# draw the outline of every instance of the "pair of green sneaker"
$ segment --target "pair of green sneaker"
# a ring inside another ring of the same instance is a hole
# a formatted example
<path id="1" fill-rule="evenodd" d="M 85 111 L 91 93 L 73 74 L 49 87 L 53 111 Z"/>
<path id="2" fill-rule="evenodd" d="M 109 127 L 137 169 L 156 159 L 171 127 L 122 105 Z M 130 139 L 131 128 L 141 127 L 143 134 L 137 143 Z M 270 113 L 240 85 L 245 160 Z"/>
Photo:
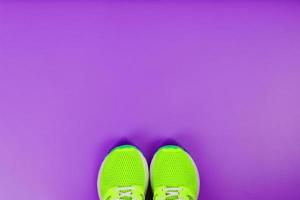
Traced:
<path id="1" fill-rule="evenodd" d="M 129 145 L 123 145 L 115 148 L 107 155 L 102 164 L 99 172 L 97 184 L 99 196 L 101 200 L 144 200 L 148 185 L 149 175 L 148 164 L 142 153 L 135 147 L 130 145 Z M 168 145 L 160 148 L 155 154 L 151 162 L 150 171 L 150 179 L 154 200 L 195 200 L 198 198 L 199 190 L 199 177 L 197 168 L 191 156 L 184 150 L 180 147 L 172 145 Z"/>

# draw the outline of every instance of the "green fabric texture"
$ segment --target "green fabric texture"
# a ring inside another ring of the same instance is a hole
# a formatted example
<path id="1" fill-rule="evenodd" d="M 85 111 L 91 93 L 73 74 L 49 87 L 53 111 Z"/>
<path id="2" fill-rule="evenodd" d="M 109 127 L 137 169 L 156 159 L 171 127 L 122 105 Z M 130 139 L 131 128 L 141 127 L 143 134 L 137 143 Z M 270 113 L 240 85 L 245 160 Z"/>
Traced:
<path id="1" fill-rule="evenodd" d="M 124 145 L 115 148 L 107 155 L 103 162 L 99 173 L 98 182 L 98 189 L 101 200 L 112 199 L 122 199 L 126 200 L 135 198 L 136 199 L 144 199 L 148 180 L 148 169 L 143 156 L 139 150 L 135 147 L 130 145 Z"/>
<path id="2" fill-rule="evenodd" d="M 172 145 L 161 147 L 156 153 L 153 158 L 151 165 L 151 184 L 154 195 L 154 199 L 171 199 L 169 200 L 178 199 L 197 199 L 199 192 L 199 177 L 197 168 L 192 159 L 186 151 L 179 147 Z"/>

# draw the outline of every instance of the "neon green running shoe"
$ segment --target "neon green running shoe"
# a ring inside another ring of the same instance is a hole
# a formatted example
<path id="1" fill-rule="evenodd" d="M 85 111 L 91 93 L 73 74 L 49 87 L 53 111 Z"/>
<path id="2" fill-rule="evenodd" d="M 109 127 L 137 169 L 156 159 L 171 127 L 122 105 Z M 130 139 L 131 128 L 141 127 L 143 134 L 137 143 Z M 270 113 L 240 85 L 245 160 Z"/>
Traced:
<path id="1" fill-rule="evenodd" d="M 198 171 L 196 166 L 192 158 L 186 151 L 181 148 L 177 146 L 172 145 L 168 145 L 160 148 L 155 154 L 151 162 L 150 175 L 151 184 L 153 192 L 153 200 L 195 200 L 198 198 L 200 182 Z"/>
<path id="2" fill-rule="evenodd" d="M 146 160 L 143 155 L 136 147 L 129 145 L 123 145 L 115 148 L 108 154 L 102 163 L 99 171 L 97 184 L 98 190 L 98 194 L 101 200 L 141 200 L 145 199 L 145 195 L 148 184 L 148 166 Z"/>

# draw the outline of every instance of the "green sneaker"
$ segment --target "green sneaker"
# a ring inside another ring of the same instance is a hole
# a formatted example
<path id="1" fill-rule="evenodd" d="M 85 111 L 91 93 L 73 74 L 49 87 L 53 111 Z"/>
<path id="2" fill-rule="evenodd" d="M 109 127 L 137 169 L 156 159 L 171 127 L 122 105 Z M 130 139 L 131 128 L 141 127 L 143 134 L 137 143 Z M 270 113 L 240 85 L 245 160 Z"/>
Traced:
<path id="1" fill-rule="evenodd" d="M 102 163 L 99 171 L 97 185 L 99 198 L 102 200 L 141 200 L 145 199 L 145 195 L 148 184 L 148 166 L 146 160 L 143 155 L 136 147 L 129 145 L 123 145 L 115 148 L 108 154 Z"/>
<path id="2" fill-rule="evenodd" d="M 196 200 L 198 197 L 199 191 L 200 181 L 197 168 L 193 160 L 187 152 L 181 148 L 177 146 L 172 145 L 168 145 L 160 148 L 155 154 L 153 158 L 151 163 L 150 174 L 151 183 L 153 194 L 153 199 L 156 200 Z"/>

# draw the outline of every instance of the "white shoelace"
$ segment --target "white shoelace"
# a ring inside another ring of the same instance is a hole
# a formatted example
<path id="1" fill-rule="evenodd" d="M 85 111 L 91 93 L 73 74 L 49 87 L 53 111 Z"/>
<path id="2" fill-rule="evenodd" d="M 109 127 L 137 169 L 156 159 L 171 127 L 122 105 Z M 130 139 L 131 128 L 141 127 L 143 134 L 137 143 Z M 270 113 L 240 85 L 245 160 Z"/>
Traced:
<path id="1" fill-rule="evenodd" d="M 114 198 L 114 200 L 121 200 L 125 197 L 128 197 L 132 199 L 132 200 L 136 200 L 138 198 L 133 197 L 132 189 L 133 191 L 134 187 L 131 186 L 127 187 L 120 187 L 115 190 L 119 193 L 119 198 Z"/>
<path id="2" fill-rule="evenodd" d="M 168 188 L 164 188 L 163 190 L 166 194 L 165 198 L 167 199 L 168 198 L 177 197 L 176 200 L 182 200 L 184 199 L 180 198 L 179 199 L 180 191 L 182 191 L 182 188 L 172 187 Z"/>

